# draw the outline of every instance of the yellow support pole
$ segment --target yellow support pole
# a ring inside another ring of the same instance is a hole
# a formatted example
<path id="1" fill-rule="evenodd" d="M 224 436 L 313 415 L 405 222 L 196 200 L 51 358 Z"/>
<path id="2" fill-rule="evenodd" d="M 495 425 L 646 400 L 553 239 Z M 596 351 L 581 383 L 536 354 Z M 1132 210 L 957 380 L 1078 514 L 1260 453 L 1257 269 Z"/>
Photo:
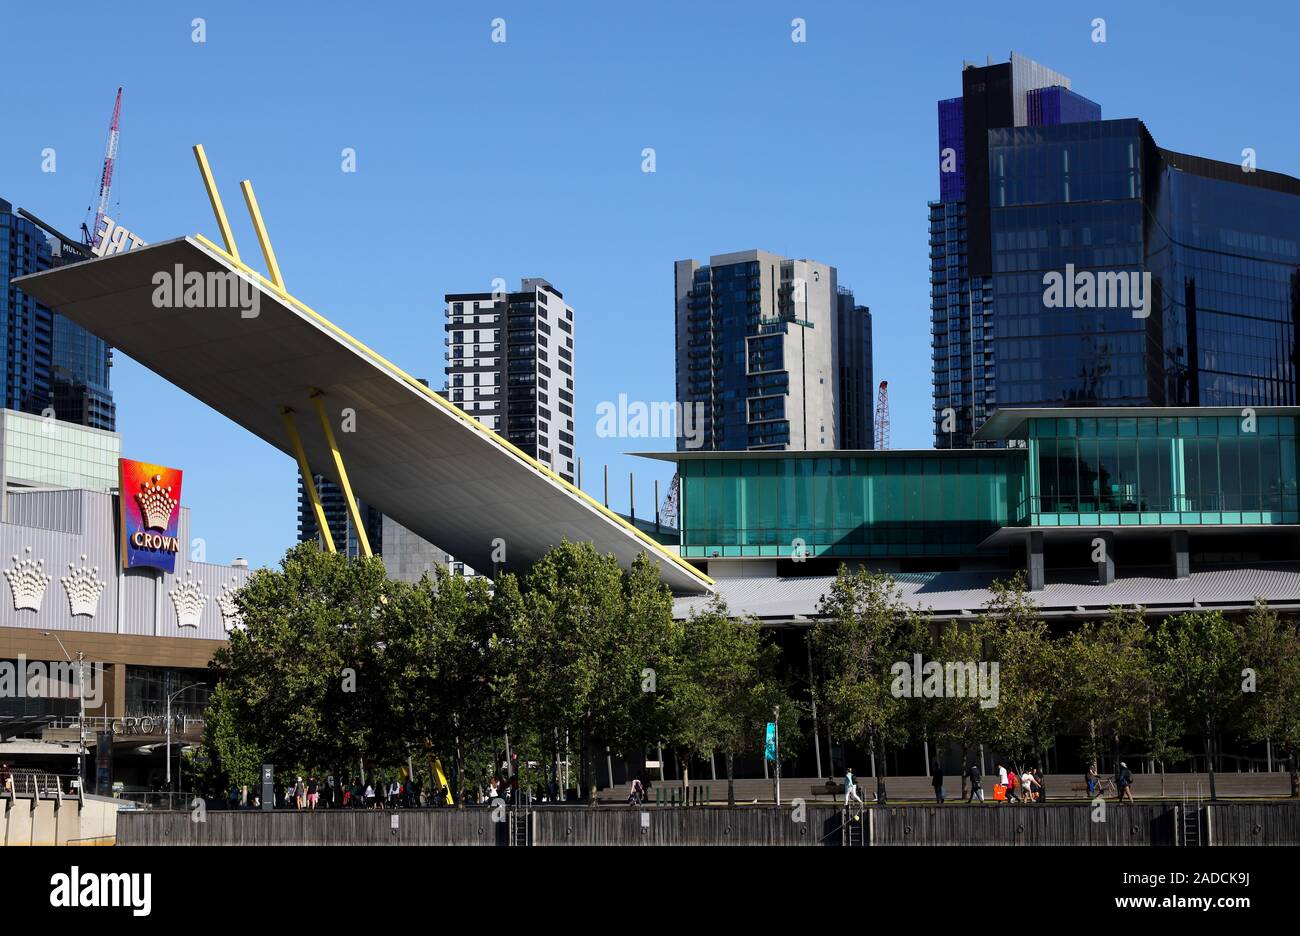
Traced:
<path id="1" fill-rule="evenodd" d="M 239 256 L 228 220 L 202 144 L 196 144 L 193 149 L 209 199 L 215 215 L 226 250 L 235 260 L 239 261 Z"/>
<path id="2" fill-rule="evenodd" d="M 261 247 L 271 280 L 279 289 L 284 290 L 284 284 L 281 274 L 250 180 L 244 180 L 239 183 Z"/>
<path id="3" fill-rule="evenodd" d="M 336 548 L 325 515 L 324 511 L 305 452 L 293 418 L 293 410 L 287 406 L 280 408 L 295 454 L 323 542 L 325 548 L 328 553 L 336 553 Z"/>
<path id="4" fill-rule="evenodd" d="M 351 521 L 356 532 L 363 556 L 370 559 L 373 555 L 366 532 L 331 425 L 330 420 L 323 404 L 321 391 L 315 391 L 310 396 L 316 409 L 326 441 L 329 446 Z"/>

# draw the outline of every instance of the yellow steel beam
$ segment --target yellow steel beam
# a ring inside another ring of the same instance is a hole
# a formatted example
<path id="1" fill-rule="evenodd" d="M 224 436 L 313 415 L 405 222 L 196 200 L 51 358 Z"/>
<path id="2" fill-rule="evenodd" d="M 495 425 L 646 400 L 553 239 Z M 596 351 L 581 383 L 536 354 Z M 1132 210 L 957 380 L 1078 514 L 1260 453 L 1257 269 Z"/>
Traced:
<path id="1" fill-rule="evenodd" d="M 336 549 L 312 473 L 293 416 L 294 411 L 288 407 L 282 407 L 281 411 L 294 451 L 326 551 L 335 554 Z"/>
<path id="2" fill-rule="evenodd" d="M 260 245 L 272 282 L 283 291 L 284 285 L 280 270 L 250 180 L 243 180 L 240 184 L 243 195 L 259 241 Z"/>
<path id="3" fill-rule="evenodd" d="M 208 195 L 228 254 L 239 262 L 239 256 L 228 220 L 202 144 L 196 144 L 193 149 L 201 174 Z"/>
<path id="4" fill-rule="evenodd" d="M 331 422 L 323 404 L 322 395 L 318 390 L 311 394 L 311 399 L 316 409 L 334 464 L 344 496 L 345 502 L 364 557 L 369 558 L 373 555 L 355 497 L 354 497 L 338 445 L 332 429 Z"/>

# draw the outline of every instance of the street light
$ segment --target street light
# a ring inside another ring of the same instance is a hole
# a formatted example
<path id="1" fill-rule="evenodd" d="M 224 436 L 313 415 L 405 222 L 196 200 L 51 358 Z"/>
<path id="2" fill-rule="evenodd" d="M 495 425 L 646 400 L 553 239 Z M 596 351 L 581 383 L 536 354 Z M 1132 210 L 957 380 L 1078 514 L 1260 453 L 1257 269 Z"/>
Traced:
<path id="1" fill-rule="evenodd" d="M 84 692 L 84 651 L 78 649 L 77 660 L 79 707 L 78 736 L 79 743 L 78 752 L 78 787 L 80 792 L 84 782 L 84 757 L 85 753 L 84 736 L 85 705 Z M 69 663 L 73 661 L 58 635 L 45 630 L 41 635 L 55 639 Z"/>
<path id="2" fill-rule="evenodd" d="M 171 767 L 170 758 L 171 736 L 171 720 L 170 713 L 172 700 L 189 689 L 207 684 L 203 682 L 197 682 L 182 687 L 167 697 L 166 706 L 166 784 L 169 791 L 171 791 Z"/>

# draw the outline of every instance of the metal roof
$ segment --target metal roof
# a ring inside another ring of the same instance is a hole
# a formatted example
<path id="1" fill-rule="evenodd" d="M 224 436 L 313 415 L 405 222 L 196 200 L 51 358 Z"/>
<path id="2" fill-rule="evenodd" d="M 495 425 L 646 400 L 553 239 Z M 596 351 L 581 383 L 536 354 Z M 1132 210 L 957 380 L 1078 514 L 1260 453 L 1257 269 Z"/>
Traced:
<path id="1" fill-rule="evenodd" d="M 281 415 L 281 406 L 293 407 L 311 470 L 337 481 L 331 453 L 308 398 L 318 389 L 331 414 L 355 411 L 355 432 L 335 432 L 355 495 L 406 527 L 479 570 L 491 570 L 495 538 L 505 541 L 507 568 L 521 569 L 564 539 L 592 542 L 601 553 L 613 553 L 626 568 L 638 554 L 654 559 L 666 584 L 678 595 L 706 592 L 712 580 L 415 379 L 243 264 L 198 239 L 184 237 L 15 279 L 23 290 L 293 458 L 293 449 Z M 181 267 L 186 274 L 234 274 L 252 282 L 260 293 L 258 315 L 245 318 L 240 309 L 215 303 L 186 308 L 156 307 L 154 277 Z"/>
<path id="2" fill-rule="evenodd" d="M 978 441 L 1005 440 L 1028 419 L 1057 418 L 1154 418 L 1241 417 L 1245 409 L 1250 408 L 1256 416 L 1300 416 L 1300 407 L 1288 406 L 1226 407 L 1153 407 L 1104 406 L 1100 407 L 1064 407 L 1002 408 L 995 410 L 981 426 L 973 438 Z"/>
<path id="3" fill-rule="evenodd" d="M 1092 617 L 1105 615 L 1111 607 L 1139 605 L 1153 612 L 1193 610 L 1200 608 L 1242 609 L 1252 607 L 1258 597 L 1277 608 L 1300 609 L 1300 563 L 1272 563 L 1194 572 L 1186 579 L 1173 579 L 1165 569 L 1144 570 L 1145 574 L 1126 576 L 1105 587 L 1088 581 L 1089 569 L 1060 575 L 1070 580 L 1049 582 L 1042 591 L 1028 593 L 1046 617 Z M 818 617 L 821 598 L 830 591 L 835 576 L 802 577 L 729 577 L 717 579 L 716 590 L 732 614 L 755 617 L 775 624 Z M 965 617 L 979 613 L 993 597 L 989 587 L 994 580 L 1010 581 L 1017 570 L 893 574 L 904 603 L 937 619 Z M 708 606 L 708 597 L 677 598 L 673 614 L 683 618 Z"/>

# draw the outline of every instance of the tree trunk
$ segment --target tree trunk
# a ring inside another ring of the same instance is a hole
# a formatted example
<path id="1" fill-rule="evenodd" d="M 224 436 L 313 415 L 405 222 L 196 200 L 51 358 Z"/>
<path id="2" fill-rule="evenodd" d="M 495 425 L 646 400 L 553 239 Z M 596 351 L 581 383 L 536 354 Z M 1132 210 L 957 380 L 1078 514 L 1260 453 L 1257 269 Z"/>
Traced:
<path id="1" fill-rule="evenodd" d="M 728 806 L 732 808 L 736 807 L 734 783 L 734 766 L 732 753 L 728 751 L 725 756 L 727 781 L 728 787 Z"/>
<path id="2" fill-rule="evenodd" d="M 876 782 L 876 802 L 880 803 L 884 801 L 884 778 L 882 769 L 876 769 L 876 738 L 873 733 L 870 740 L 870 745 L 871 761 Z"/>
<path id="3" fill-rule="evenodd" d="M 1213 729 L 1207 720 L 1206 730 L 1204 737 L 1204 746 L 1206 755 L 1207 763 L 1211 802 L 1217 801 L 1217 794 L 1216 779 L 1213 750 Z"/>
<path id="4" fill-rule="evenodd" d="M 459 810 L 464 808 L 465 791 L 466 785 L 464 767 L 464 761 L 459 738 L 456 738 L 456 745 L 455 753 L 456 761 L 456 806 Z"/>
<path id="5" fill-rule="evenodd" d="M 596 753 L 591 729 L 589 724 L 585 724 L 583 730 L 584 764 L 584 780 L 588 788 L 588 802 L 591 807 L 597 805 L 597 794 L 595 782 L 595 761 Z"/>

